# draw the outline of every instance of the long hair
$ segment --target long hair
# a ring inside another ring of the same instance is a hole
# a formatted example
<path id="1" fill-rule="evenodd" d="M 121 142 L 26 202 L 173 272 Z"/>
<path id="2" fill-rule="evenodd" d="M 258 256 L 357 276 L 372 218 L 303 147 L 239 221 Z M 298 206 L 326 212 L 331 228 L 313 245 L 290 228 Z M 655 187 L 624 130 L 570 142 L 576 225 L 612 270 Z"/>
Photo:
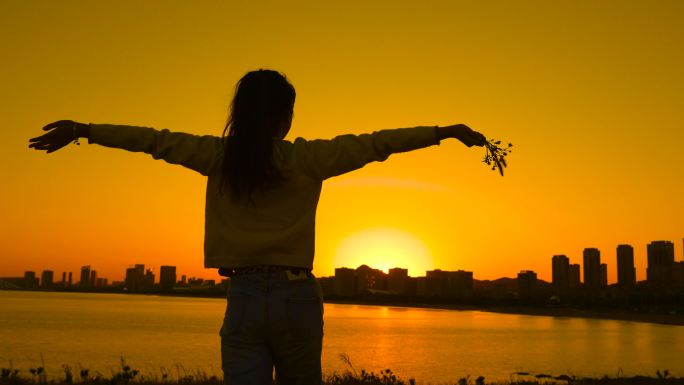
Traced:
<path id="1" fill-rule="evenodd" d="M 229 117 L 223 132 L 224 148 L 223 168 L 220 184 L 220 194 L 227 184 L 235 201 L 245 198 L 254 204 L 252 196 L 256 188 L 262 191 L 284 180 L 283 175 L 274 162 L 274 143 L 286 134 L 293 117 L 293 111 L 296 94 L 294 88 L 283 75 L 276 71 L 260 69 L 246 73 L 237 83 L 234 97 L 231 104 Z"/>

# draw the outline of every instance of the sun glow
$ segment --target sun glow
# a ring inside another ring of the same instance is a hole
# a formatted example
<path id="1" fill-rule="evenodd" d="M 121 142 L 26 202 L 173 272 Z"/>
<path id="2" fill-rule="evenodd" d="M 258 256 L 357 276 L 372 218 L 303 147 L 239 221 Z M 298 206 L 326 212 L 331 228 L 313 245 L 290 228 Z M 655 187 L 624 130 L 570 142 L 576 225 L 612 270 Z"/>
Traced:
<path id="1" fill-rule="evenodd" d="M 425 271 L 435 268 L 431 253 L 423 243 L 412 234 L 393 228 L 376 227 L 363 230 L 344 239 L 340 244 L 334 258 L 334 266 L 355 268 L 363 264 L 388 272 L 388 269 L 396 267 L 407 268 L 412 276 L 423 275 Z"/>

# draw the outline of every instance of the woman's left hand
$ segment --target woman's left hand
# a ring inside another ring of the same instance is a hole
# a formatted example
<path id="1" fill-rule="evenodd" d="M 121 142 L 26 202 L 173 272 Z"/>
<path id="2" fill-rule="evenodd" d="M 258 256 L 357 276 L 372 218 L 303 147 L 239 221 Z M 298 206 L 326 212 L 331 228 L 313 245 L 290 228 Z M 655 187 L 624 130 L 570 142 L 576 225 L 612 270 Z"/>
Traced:
<path id="1" fill-rule="evenodd" d="M 482 134 L 478 132 L 473 130 L 464 124 L 459 124 L 455 125 L 446 127 L 451 130 L 453 134 L 453 137 L 458 139 L 464 144 L 468 147 L 472 147 L 473 145 L 481 147 L 486 143 L 486 137 Z"/>
<path id="2" fill-rule="evenodd" d="M 65 146 L 76 139 L 74 127 L 80 123 L 70 120 L 61 120 L 49 124 L 43 127 L 43 130 L 48 132 L 40 136 L 29 139 L 29 148 L 33 148 L 37 150 L 45 150 L 49 153 L 56 151 Z"/>

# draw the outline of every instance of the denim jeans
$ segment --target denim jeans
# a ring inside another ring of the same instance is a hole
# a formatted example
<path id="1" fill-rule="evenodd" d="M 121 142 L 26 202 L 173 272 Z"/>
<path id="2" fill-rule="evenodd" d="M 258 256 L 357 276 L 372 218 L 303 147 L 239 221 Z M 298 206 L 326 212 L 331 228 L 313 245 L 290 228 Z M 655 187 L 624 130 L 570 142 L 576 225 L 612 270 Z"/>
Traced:
<path id="1" fill-rule="evenodd" d="M 273 370 L 275 366 L 275 379 L 277 384 L 287 385 L 294 384 L 318 385 L 322 384 L 321 358 L 323 331 L 323 305 L 321 288 L 313 275 L 302 272 L 296 275 L 289 271 L 244 274 L 232 277 L 225 317 L 220 331 L 222 367 L 225 385 L 268 385 L 273 383 Z"/>

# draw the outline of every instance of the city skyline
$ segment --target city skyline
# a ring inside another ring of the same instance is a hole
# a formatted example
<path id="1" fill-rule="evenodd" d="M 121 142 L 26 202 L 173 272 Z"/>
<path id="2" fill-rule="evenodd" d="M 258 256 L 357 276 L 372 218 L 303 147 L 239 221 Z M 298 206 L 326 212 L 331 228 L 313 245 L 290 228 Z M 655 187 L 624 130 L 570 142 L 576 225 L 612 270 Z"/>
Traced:
<path id="1" fill-rule="evenodd" d="M 617 244 L 613 264 L 601 263 L 601 250 L 591 247 L 584 248 L 582 255 L 582 264 L 570 263 L 571 259 L 563 253 L 551 256 L 551 278 L 541 279 L 536 271 L 522 268 L 516 274 L 534 274 L 535 279 L 551 283 L 556 287 L 567 288 L 585 287 L 597 288 L 615 285 L 622 287 L 629 287 L 643 281 L 666 282 L 672 278 L 667 271 L 673 269 L 668 265 L 674 263 L 677 269 L 681 265 L 684 270 L 684 259 L 677 260 L 674 250 L 674 242 L 665 240 L 658 240 L 647 243 L 647 265 L 645 272 L 646 279 L 637 280 L 633 246 L 629 244 Z M 109 281 L 112 284 L 124 284 L 129 287 L 138 288 L 144 285 L 150 287 L 163 281 L 166 288 L 174 285 L 170 282 L 181 282 L 177 280 L 177 266 L 161 265 L 156 276 L 154 265 L 145 269 L 145 264 L 134 264 L 126 267 L 123 278 L 117 281 L 97 276 L 97 271 L 89 265 L 80 266 L 80 281 L 72 282 L 72 272 L 61 271 L 62 283 L 69 277 L 69 286 L 76 285 L 82 288 L 91 288 L 107 286 Z M 401 266 L 396 266 L 385 271 L 369 264 L 364 263 L 358 267 L 367 266 L 388 275 L 400 269 L 407 277 L 427 277 L 433 272 L 450 271 L 442 268 L 427 270 L 423 276 L 408 275 L 408 269 Z M 39 280 L 36 271 L 24 270 L 23 279 L 41 281 L 48 279 L 53 283 L 56 272 L 52 270 L 42 270 Z M 614 267 L 615 275 L 618 279 L 612 282 L 607 279 L 609 265 Z M 356 269 L 338 265 L 335 269 L 335 276 L 340 269 Z M 217 281 L 194 276 L 189 278 L 212 282 Z M 188 275 L 182 274 L 182 283 L 186 281 Z M 468 272 L 474 280 L 490 280 L 473 278 L 474 272 Z M 22 277 L 4 277 L 12 279 L 19 279 Z M 456 272 L 467 272 L 459 268 Z M 508 275 L 493 279 L 507 278 Z M 684 246 L 684 238 L 681 239 Z"/>

